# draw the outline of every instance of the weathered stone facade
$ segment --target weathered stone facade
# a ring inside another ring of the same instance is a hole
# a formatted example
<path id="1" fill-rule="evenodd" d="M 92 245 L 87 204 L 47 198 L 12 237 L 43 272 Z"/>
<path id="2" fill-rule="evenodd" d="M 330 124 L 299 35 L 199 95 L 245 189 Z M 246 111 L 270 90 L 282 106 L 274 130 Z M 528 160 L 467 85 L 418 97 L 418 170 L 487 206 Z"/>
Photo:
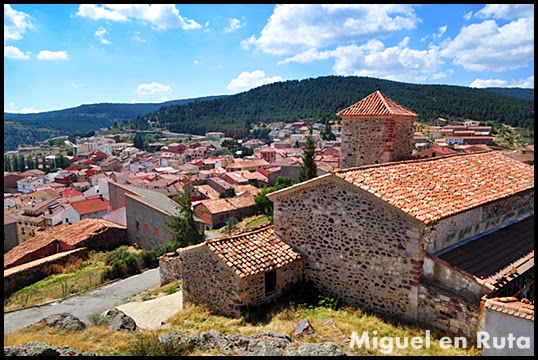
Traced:
<path id="1" fill-rule="evenodd" d="M 463 297 L 460 293 L 436 286 L 435 284 L 422 281 L 418 288 L 419 292 L 419 304 L 418 321 L 428 326 L 434 326 L 442 331 L 446 331 L 458 336 L 463 336 L 471 340 L 476 340 L 476 332 L 482 329 L 483 314 L 480 308 L 480 301 L 475 299 L 470 299 Z"/>
<path id="2" fill-rule="evenodd" d="M 159 259 L 159 268 L 160 282 L 161 286 L 182 278 L 181 270 L 181 264 L 180 259 L 177 252 L 163 254 Z"/>
<path id="3" fill-rule="evenodd" d="M 183 302 L 207 305 L 215 313 L 233 317 L 240 317 L 248 308 L 269 302 L 280 296 L 284 290 L 294 283 L 303 280 L 303 261 L 296 261 L 280 268 L 276 269 L 276 289 L 269 294 L 265 294 L 265 274 L 263 273 L 244 278 L 240 277 L 203 243 L 182 249 L 178 249 L 179 256 L 166 259 L 169 267 L 178 268 L 182 278 Z"/>
<path id="4" fill-rule="evenodd" d="M 337 297 L 348 304 L 363 306 L 374 311 L 386 314 L 392 314 L 416 320 L 418 285 L 424 253 L 420 241 L 420 223 L 396 211 L 392 210 L 367 192 L 363 197 L 357 192 L 365 192 L 349 184 L 341 184 L 327 183 L 305 191 L 301 195 L 283 199 L 274 203 L 274 213 L 275 233 L 295 249 L 303 254 L 307 260 L 305 264 L 305 280 L 312 281 L 322 293 Z"/>
<path id="5" fill-rule="evenodd" d="M 400 119 L 392 117 L 393 118 L 351 119 L 342 119 L 341 163 L 342 169 L 374 164 L 379 164 L 409 159 L 411 157 L 413 149 L 413 119 L 405 118 Z"/>

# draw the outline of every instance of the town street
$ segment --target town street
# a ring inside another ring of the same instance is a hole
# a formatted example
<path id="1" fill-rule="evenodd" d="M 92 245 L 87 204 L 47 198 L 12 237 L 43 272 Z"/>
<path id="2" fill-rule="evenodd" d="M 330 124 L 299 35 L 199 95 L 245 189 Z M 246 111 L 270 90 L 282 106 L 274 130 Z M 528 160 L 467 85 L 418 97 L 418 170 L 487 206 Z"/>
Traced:
<path id="1" fill-rule="evenodd" d="M 126 303 L 129 297 L 148 289 L 160 285 L 159 268 L 155 268 L 102 287 L 98 289 L 87 292 L 80 295 L 71 297 L 63 301 L 58 301 L 45 305 L 12 312 L 4 314 L 4 335 L 8 334 L 22 328 L 36 323 L 45 317 L 52 314 L 65 312 L 69 313 L 78 318 L 87 324 L 90 324 L 90 317 L 95 314 L 100 314 L 107 310 L 121 305 Z"/>

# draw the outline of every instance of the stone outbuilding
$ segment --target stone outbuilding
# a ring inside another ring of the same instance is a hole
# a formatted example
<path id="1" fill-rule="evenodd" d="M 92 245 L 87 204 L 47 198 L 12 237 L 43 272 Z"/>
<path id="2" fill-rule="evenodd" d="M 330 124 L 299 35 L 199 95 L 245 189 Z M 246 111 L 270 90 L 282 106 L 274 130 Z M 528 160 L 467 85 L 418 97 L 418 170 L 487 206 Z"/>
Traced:
<path id="1" fill-rule="evenodd" d="M 276 236 L 272 226 L 264 226 L 252 229 L 248 229 L 237 234 L 206 241 L 200 244 L 177 250 L 178 256 L 179 272 L 182 278 L 183 298 L 184 303 L 190 302 L 198 304 L 205 304 L 217 313 L 229 316 L 236 317 L 243 315 L 248 308 L 269 302 L 280 296 L 291 284 L 302 281 L 303 275 L 303 263 L 301 255 Z"/>

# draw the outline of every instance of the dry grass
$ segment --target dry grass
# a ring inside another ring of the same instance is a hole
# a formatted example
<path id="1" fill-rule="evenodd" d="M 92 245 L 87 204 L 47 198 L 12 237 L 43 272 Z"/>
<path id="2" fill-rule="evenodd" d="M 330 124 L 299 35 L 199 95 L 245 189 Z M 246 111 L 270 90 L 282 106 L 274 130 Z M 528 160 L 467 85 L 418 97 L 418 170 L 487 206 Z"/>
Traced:
<path id="1" fill-rule="evenodd" d="M 419 337 L 425 339 L 425 329 L 418 326 L 394 322 L 352 307 L 329 307 L 297 302 L 281 301 L 280 305 L 269 305 L 255 310 L 251 319 L 226 317 L 212 314 L 207 307 L 187 303 L 184 309 L 171 317 L 166 325 L 158 329 L 141 333 L 111 332 L 103 325 L 90 325 L 83 331 L 58 331 L 41 324 L 28 327 L 4 336 L 4 346 L 12 346 L 32 341 L 39 341 L 59 347 L 66 345 L 80 352 L 94 352 L 105 355 L 132 355 L 133 349 L 147 351 L 163 351 L 151 344 L 151 340 L 165 333 L 176 332 L 189 336 L 213 329 L 225 334 L 233 334 L 254 335 L 266 330 L 270 330 L 294 337 L 295 327 L 300 320 L 307 318 L 317 333 L 296 340 L 303 342 L 332 342 L 338 345 L 349 355 L 387 355 L 379 348 L 350 348 L 350 338 L 355 331 L 359 336 L 366 330 L 372 337 L 373 331 L 377 331 L 377 337 L 403 338 Z M 481 355 L 481 351 L 469 345 L 467 349 L 450 348 L 445 350 L 439 346 L 439 339 L 444 335 L 430 327 L 431 333 L 431 348 L 414 349 L 410 346 L 405 349 L 397 349 L 395 345 L 391 355 L 418 356 L 472 356 Z M 218 350 L 203 351 L 196 349 L 190 349 L 184 354 L 193 355 L 218 355 Z"/>
<path id="2" fill-rule="evenodd" d="M 92 252 L 87 260 L 78 259 L 75 261 L 57 269 L 57 273 L 19 290 L 6 299 L 4 299 L 4 312 L 8 311 L 21 309 L 61 298 L 71 294 L 89 289 L 102 283 L 101 276 L 107 266 L 104 263 L 107 254 L 103 252 Z"/>
<path id="3" fill-rule="evenodd" d="M 85 330 L 80 331 L 56 330 L 42 323 L 24 328 L 13 333 L 4 336 L 4 347 L 22 344 L 32 341 L 37 341 L 53 345 L 59 348 L 63 346 L 68 346 L 79 352 L 94 352 L 103 355 L 114 355 L 125 354 L 130 347 L 132 342 L 139 334 L 122 331 L 114 332 L 109 331 L 105 326 L 97 326 L 93 325 L 87 326 Z"/>

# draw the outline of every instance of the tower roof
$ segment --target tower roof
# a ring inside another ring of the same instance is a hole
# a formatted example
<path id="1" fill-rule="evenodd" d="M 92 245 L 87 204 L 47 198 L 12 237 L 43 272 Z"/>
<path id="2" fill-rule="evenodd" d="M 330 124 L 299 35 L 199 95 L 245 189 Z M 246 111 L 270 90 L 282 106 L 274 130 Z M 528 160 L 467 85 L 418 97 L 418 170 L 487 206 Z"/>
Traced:
<path id="1" fill-rule="evenodd" d="M 397 103 L 378 90 L 354 104 L 338 112 L 336 115 L 342 118 L 365 117 L 365 118 L 382 116 L 387 117 L 395 116 L 402 117 L 416 118 L 419 115 L 414 112 Z"/>

